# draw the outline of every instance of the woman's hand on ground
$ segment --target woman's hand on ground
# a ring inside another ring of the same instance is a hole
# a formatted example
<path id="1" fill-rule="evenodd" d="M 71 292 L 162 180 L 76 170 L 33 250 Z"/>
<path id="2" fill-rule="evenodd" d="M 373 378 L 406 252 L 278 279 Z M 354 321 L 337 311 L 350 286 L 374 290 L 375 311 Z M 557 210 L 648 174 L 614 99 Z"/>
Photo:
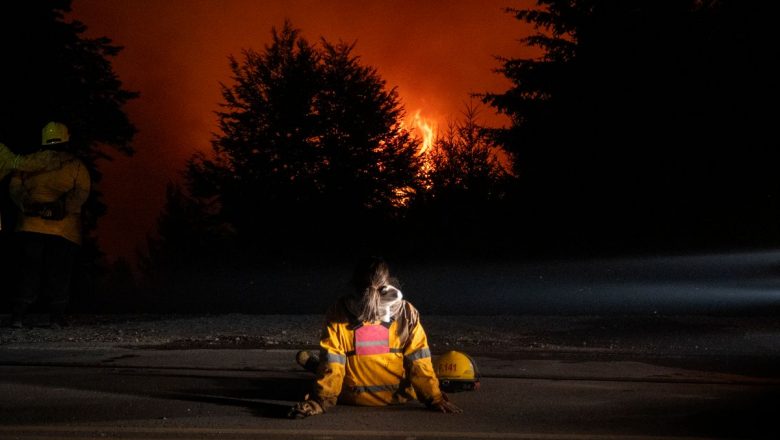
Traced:
<path id="1" fill-rule="evenodd" d="M 320 414 L 324 413 L 322 406 L 316 401 L 311 399 L 307 399 L 294 405 L 288 412 L 288 418 L 298 419 Z"/>
<path id="2" fill-rule="evenodd" d="M 440 412 L 445 413 L 461 413 L 464 411 L 456 405 L 450 402 L 446 394 L 442 393 L 442 398 L 439 402 L 430 404 L 429 407 L 431 410 Z"/>

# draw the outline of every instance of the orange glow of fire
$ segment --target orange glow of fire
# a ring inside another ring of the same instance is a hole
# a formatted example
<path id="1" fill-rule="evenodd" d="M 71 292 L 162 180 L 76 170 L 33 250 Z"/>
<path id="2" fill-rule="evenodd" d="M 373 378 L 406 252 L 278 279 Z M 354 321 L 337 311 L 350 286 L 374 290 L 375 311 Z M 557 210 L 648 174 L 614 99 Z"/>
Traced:
<path id="1" fill-rule="evenodd" d="M 422 142 L 418 154 L 422 155 L 428 152 L 433 148 L 436 132 L 436 123 L 430 119 L 424 118 L 421 114 L 421 109 L 418 109 L 410 119 L 409 125 L 411 129 L 416 130 L 421 137 Z"/>

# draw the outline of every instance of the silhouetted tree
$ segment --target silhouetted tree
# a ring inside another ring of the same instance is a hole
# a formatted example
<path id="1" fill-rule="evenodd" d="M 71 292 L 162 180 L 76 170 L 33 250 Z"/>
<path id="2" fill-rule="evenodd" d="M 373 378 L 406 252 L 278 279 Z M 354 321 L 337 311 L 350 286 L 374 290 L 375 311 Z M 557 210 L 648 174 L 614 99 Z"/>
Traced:
<path id="1" fill-rule="evenodd" d="M 294 251 L 326 244 L 345 244 L 367 230 L 391 219 L 404 193 L 412 188 L 417 171 L 416 152 L 419 143 L 399 126 L 403 112 L 395 89 L 389 89 L 373 67 L 363 66 L 352 52 L 354 45 L 332 44 L 323 40 L 319 46 L 312 45 L 287 21 L 282 29 L 272 31 L 272 42 L 261 52 L 245 49 L 242 59 L 229 58 L 235 84 L 223 86 L 223 110 L 218 112 L 220 133 L 213 141 L 214 156 L 195 155 L 188 170 L 189 186 L 194 197 L 218 197 L 223 219 L 234 226 L 244 242 L 258 245 L 263 252 Z"/>
<path id="2" fill-rule="evenodd" d="M 450 122 L 446 132 L 436 138 L 432 150 L 426 153 L 426 164 L 423 168 L 423 188 L 413 197 L 411 222 L 420 222 L 425 234 L 415 238 L 429 247 L 428 252 L 450 253 L 454 250 L 470 252 L 499 248 L 497 240 L 503 233 L 503 202 L 514 178 L 506 169 L 511 166 L 511 158 L 492 143 L 484 127 L 478 124 L 478 107 L 469 102 L 462 111 L 462 119 Z"/>
<path id="3" fill-rule="evenodd" d="M 138 95 L 124 89 L 112 67 L 110 60 L 122 50 L 105 37 L 89 38 L 84 35 L 86 27 L 83 23 L 65 19 L 71 4 L 71 0 L 43 0 L 30 2 L 9 2 L 0 7 L 0 52 L 3 62 L 0 95 L 3 103 L 0 107 L 0 140 L 19 153 L 30 152 L 39 145 L 41 129 L 50 119 L 66 123 L 71 130 L 71 145 L 88 166 L 94 183 L 99 183 L 101 176 L 95 164 L 97 159 L 110 157 L 105 146 L 127 155 L 132 154 L 130 143 L 136 130 L 124 112 L 124 104 Z M 95 230 L 97 219 L 107 211 L 97 186 L 93 185 L 93 191 L 85 207 L 84 225 L 87 232 Z M 86 236 L 83 253 L 90 262 L 100 255 L 94 237 Z M 1 192 L 5 198 L 7 191 Z"/>
<path id="4" fill-rule="evenodd" d="M 195 198 L 187 195 L 180 185 L 169 183 L 166 190 L 166 200 L 163 211 L 158 219 L 156 235 L 147 237 L 147 252 L 139 254 L 139 268 L 148 279 L 158 279 L 174 274 L 183 274 L 188 275 L 225 258 L 232 243 L 233 230 L 218 218 L 219 207 L 218 201 L 214 199 Z"/>
<path id="5" fill-rule="evenodd" d="M 538 32 L 523 41 L 544 51 L 540 58 L 502 60 L 500 71 L 514 84 L 506 92 L 484 94 L 484 101 L 512 118 L 511 127 L 493 132 L 497 142 L 515 155 L 516 173 L 521 180 L 522 202 L 533 212 L 540 213 L 534 225 L 571 238 L 589 236 L 596 241 L 610 237 L 619 242 L 700 236 L 705 242 L 718 239 L 739 240 L 734 228 L 747 232 L 765 229 L 778 220 L 780 186 L 775 169 L 779 157 L 771 113 L 762 109 L 776 106 L 778 49 L 771 34 L 769 3 L 737 0 L 686 1 L 624 0 L 540 0 L 531 8 L 509 10 L 520 20 L 534 25 Z"/>
<path id="6" fill-rule="evenodd" d="M 415 179 L 420 162 L 416 154 L 420 145 L 400 124 L 403 113 L 396 90 L 387 90 L 385 81 L 380 78 L 375 68 L 361 65 L 358 58 L 352 54 L 354 45 L 338 44 L 334 45 L 322 40 L 323 89 L 315 104 L 322 130 L 318 143 L 319 161 L 323 166 L 320 175 L 325 206 L 340 213 L 341 221 L 347 220 L 349 231 L 367 220 L 381 221 L 399 209 L 402 201 L 414 191 Z"/>

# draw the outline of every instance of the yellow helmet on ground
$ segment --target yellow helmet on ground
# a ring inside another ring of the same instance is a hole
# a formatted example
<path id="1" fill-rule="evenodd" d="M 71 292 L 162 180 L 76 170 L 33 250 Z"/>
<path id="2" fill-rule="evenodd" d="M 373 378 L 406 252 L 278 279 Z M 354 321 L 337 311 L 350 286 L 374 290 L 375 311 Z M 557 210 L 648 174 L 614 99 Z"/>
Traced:
<path id="1" fill-rule="evenodd" d="M 52 121 L 45 125 L 42 131 L 42 146 L 69 142 L 70 137 L 68 129 L 66 125 L 62 123 Z"/>
<path id="2" fill-rule="evenodd" d="M 449 351 L 438 357 L 434 362 L 434 369 L 439 380 L 440 388 L 447 392 L 451 392 L 475 390 L 479 388 L 479 373 L 476 364 L 469 356 L 464 353 L 456 351 Z"/>

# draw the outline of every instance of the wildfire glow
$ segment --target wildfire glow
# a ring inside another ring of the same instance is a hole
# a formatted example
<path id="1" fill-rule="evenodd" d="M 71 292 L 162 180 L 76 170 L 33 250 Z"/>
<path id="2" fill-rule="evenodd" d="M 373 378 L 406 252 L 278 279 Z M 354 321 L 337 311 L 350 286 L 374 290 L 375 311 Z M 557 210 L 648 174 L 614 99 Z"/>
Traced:
<path id="1" fill-rule="evenodd" d="M 409 123 L 411 129 L 418 130 L 419 133 L 422 139 L 422 143 L 418 154 L 422 155 L 431 150 L 435 139 L 436 129 L 436 124 L 432 121 L 421 116 L 421 111 L 419 108 L 414 114 Z"/>

